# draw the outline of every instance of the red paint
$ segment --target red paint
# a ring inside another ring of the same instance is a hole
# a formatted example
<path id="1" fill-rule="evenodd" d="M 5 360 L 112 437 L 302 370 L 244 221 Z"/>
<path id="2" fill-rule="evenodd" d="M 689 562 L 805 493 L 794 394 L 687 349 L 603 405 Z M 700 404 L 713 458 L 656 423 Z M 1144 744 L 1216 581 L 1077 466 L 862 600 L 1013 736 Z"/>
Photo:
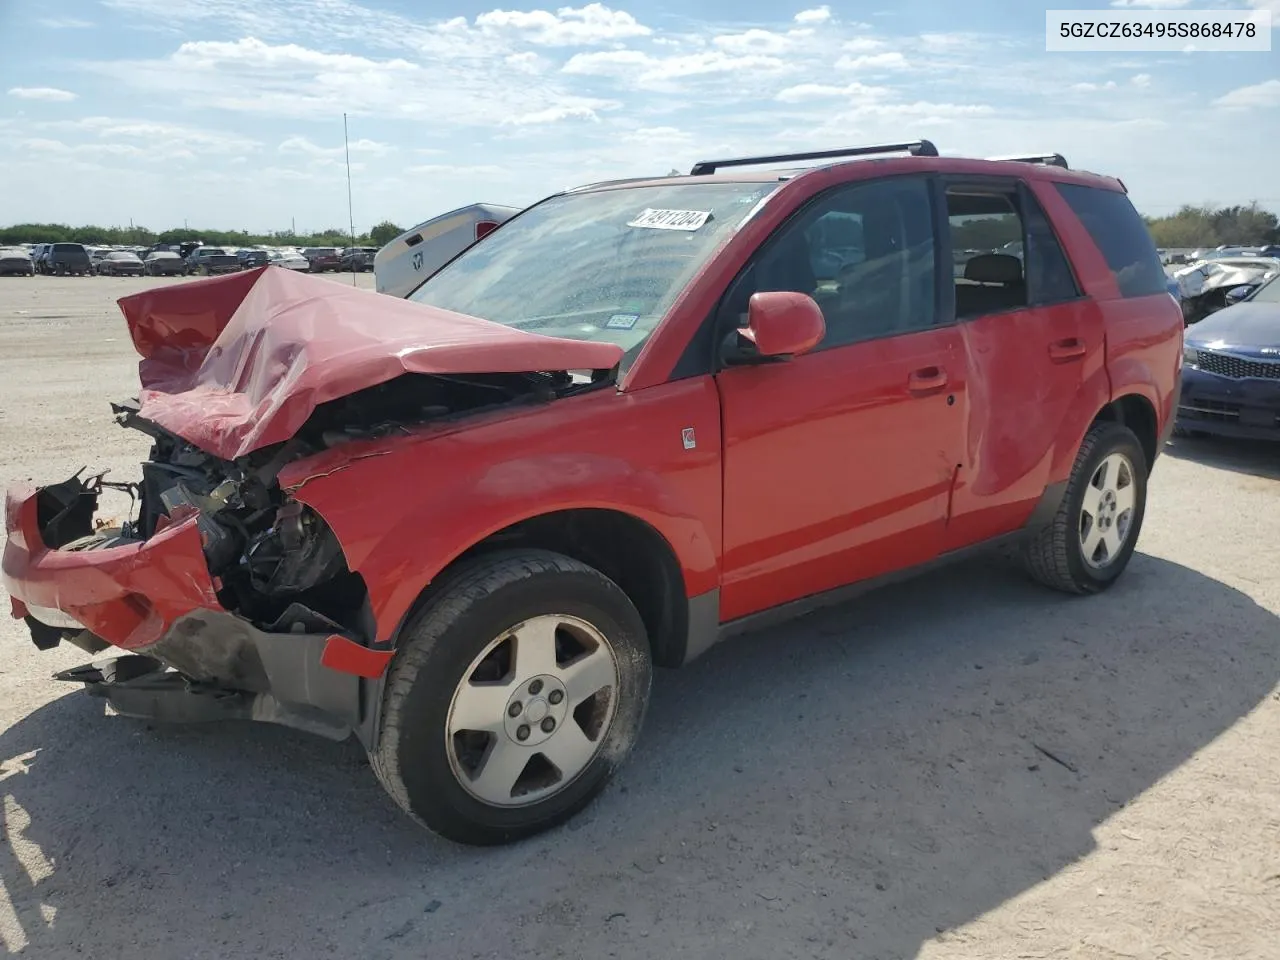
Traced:
<path id="1" fill-rule="evenodd" d="M 947 393 L 913 394 L 912 377 L 920 368 L 933 367 L 947 375 L 951 394 L 962 398 L 966 390 L 964 360 L 959 330 L 948 327 L 825 350 L 783 363 L 729 369 L 718 376 L 725 434 L 724 473 L 724 545 L 721 602 L 722 620 L 732 619 L 852 581 L 893 571 L 932 559 L 941 547 L 951 475 L 962 454 L 963 404 L 947 404 Z"/>
<path id="2" fill-rule="evenodd" d="M 141 361 L 141 415 L 223 459 L 231 460 L 294 435 L 318 404 L 391 380 L 404 373 L 469 373 L 612 368 L 623 355 L 620 346 L 543 336 L 279 268 L 264 268 L 140 293 L 120 300 Z"/>
<path id="3" fill-rule="evenodd" d="M 672 548 L 689 597 L 719 588 L 724 621 L 824 590 L 920 564 L 946 551 L 1018 529 L 1048 485 L 1066 479 L 1087 426 L 1105 405 L 1124 394 L 1147 398 L 1164 426 L 1170 417 L 1181 339 L 1181 317 L 1169 297 L 1122 301 L 1102 256 L 1053 186 L 1054 181 L 1121 189 L 1116 180 L 1057 168 L 935 158 L 867 160 L 815 170 L 786 181 L 692 280 L 617 386 L 576 397 L 409 429 L 404 434 L 348 443 L 283 469 L 280 484 L 327 519 L 368 588 L 378 643 L 390 642 L 418 596 L 450 563 L 487 537 L 526 519 L 567 509 L 614 509 L 648 524 Z M 1086 295 L 1080 299 L 797 356 L 782 362 L 670 379 L 689 343 L 753 253 L 797 208 L 831 186 L 875 177 L 930 171 L 1024 176 L 1054 223 Z M 318 403 L 411 371 L 460 373 L 611 367 L 619 358 L 618 347 L 549 338 L 269 268 L 148 292 L 120 301 L 142 360 L 143 415 L 221 456 L 232 457 L 288 437 Z M 143 545 L 75 555 L 42 549 L 28 492 L 10 500 L 4 582 L 18 601 L 64 608 L 116 645 L 137 646 L 192 609 L 215 603 L 192 518 L 173 523 Z M 325 665 L 361 676 L 380 676 L 390 655 L 335 636 L 325 648 Z M 774 172 L 733 175 L 733 179 L 772 180 Z"/>
<path id="4" fill-rule="evenodd" d="M 195 517 L 173 524 L 144 543 L 87 552 L 66 552 L 48 549 L 40 538 L 34 488 L 11 489 L 6 500 L 7 539 L 2 566 L 4 587 L 27 605 L 63 610 L 109 644 L 126 649 L 144 648 L 158 641 L 177 618 L 199 609 L 221 611 L 201 550 Z"/>
<path id="5" fill-rule="evenodd" d="M 340 635 L 329 636 L 321 656 L 321 665 L 336 671 L 364 678 L 374 679 L 383 675 L 393 655 L 393 650 L 372 650 Z"/>
<path id="6" fill-rule="evenodd" d="M 801 293 L 778 291 L 753 294 L 749 302 L 748 326 L 741 334 L 754 344 L 762 356 L 799 355 L 811 350 L 821 342 L 825 334 L 825 321 L 820 306 L 810 297 Z"/>
<path id="7" fill-rule="evenodd" d="M 720 412 L 715 384 L 711 377 L 697 377 L 630 394 L 609 390 L 555 402 L 546 406 L 417 430 L 406 436 L 351 444 L 285 467 L 279 481 L 326 518 L 342 544 L 350 566 L 361 574 L 368 588 L 380 642 L 390 640 L 403 617 L 423 588 L 451 561 L 484 537 L 536 515 L 571 509 L 594 508 L 622 511 L 647 523 L 666 539 L 681 563 L 687 594 L 696 595 L 718 587 L 720 543 Z M 693 428 L 696 446 L 686 450 L 681 439 L 684 428 Z"/>

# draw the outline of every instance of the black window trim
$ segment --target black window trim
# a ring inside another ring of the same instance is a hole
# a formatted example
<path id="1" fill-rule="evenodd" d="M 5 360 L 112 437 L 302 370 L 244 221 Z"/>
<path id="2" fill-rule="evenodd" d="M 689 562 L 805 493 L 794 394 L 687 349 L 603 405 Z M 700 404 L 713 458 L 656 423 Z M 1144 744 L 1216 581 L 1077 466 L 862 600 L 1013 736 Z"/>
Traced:
<path id="1" fill-rule="evenodd" d="M 871 336 L 811 351 L 817 353 L 865 344 L 894 337 L 906 336 L 954 325 L 954 285 L 941 282 L 940 277 L 950 275 L 951 267 L 943 261 L 940 225 L 949 228 L 945 206 L 939 206 L 936 184 L 940 176 L 937 172 L 923 171 L 846 180 L 820 191 L 791 212 L 751 253 L 742 267 L 729 281 L 686 345 L 666 382 L 671 382 L 701 375 L 715 375 L 727 368 L 722 359 L 720 346 L 729 329 L 722 324 L 723 307 L 736 286 L 770 246 L 817 205 L 839 192 L 893 180 L 918 180 L 925 186 L 931 212 L 931 223 L 934 235 L 934 323 L 930 326 L 889 334 Z"/>
<path id="2" fill-rule="evenodd" d="M 959 318 L 958 323 L 969 323 L 983 318 L 1058 306 L 1088 300 L 1067 248 L 1052 219 L 1039 201 L 1024 178 L 1012 176 L 941 174 L 939 178 L 939 206 L 946 226 L 945 243 L 949 271 L 954 274 L 954 254 L 949 217 L 947 213 L 946 194 L 948 189 L 955 186 L 969 186 L 981 191 L 990 190 L 1015 197 L 1019 204 L 1013 212 L 1019 217 L 1024 254 L 1024 277 L 1026 251 L 1030 249 L 1027 218 L 1024 212 L 1027 205 L 1033 205 L 1047 225 L 1065 260 L 1077 294 L 1072 297 L 1038 301 L 1033 300 L 1029 282 L 1027 289 L 1027 304 L 1020 306 Z M 954 281 L 952 281 L 952 314 L 954 319 Z"/>

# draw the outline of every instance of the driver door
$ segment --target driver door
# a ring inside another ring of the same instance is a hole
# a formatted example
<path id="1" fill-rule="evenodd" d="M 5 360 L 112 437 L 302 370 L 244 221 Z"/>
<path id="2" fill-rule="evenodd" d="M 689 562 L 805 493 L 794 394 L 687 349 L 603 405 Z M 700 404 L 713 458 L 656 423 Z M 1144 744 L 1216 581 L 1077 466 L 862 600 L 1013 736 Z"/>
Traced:
<path id="1" fill-rule="evenodd" d="M 922 177 L 863 182 L 839 187 L 811 203 L 772 235 L 732 287 L 721 308 L 722 333 L 745 321 L 746 301 L 758 290 L 792 290 L 812 295 L 823 309 L 827 336 L 812 352 L 784 361 L 725 367 L 716 374 L 723 422 L 724 539 L 720 619 L 727 621 L 830 589 L 925 562 L 940 553 L 952 484 L 962 453 L 965 361 L 959 334 L 952 323 L 942 323 L 938 285 L 941 271 L 929 179 Z"/>

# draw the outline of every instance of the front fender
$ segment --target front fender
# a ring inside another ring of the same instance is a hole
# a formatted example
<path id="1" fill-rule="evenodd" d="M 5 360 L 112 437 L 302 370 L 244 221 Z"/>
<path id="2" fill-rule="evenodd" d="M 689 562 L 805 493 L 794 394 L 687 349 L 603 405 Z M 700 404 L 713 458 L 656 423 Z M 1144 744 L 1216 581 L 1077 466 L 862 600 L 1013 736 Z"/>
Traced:
<path id="1" fill-rule="evenodd" d="M 380 643 L 389 641 L 422 590 L 458 556 L 494 533 L 536 516 L 572 509 L 612 509 L 646 522 L 665 538 L 679 562 L 688 596 L 718 587 L 720 538 L 720 446 L 718 400 L 710 378 L 696 378 L 629 394 L 611 392 L 552 402 L 545 408 L 444 434 L 387 440 L 342 463 L 293 464 L 281 478 L 295 498 L 314 508 L 334 530 L 351 568 L 364 577 Z M 695 430 L 696 448 L 686 448 L 681 439 L 685 429 Z"/>

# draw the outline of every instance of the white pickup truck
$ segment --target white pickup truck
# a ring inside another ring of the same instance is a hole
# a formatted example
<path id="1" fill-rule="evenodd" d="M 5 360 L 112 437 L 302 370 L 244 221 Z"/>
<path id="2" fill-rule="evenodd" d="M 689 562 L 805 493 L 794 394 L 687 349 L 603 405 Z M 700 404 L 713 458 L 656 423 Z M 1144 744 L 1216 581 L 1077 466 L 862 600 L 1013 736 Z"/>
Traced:
<path id="1" fill-rule="evenodd" d="M 451 211 L 419 224 L 383 246 L 374 257 L 375 291 L 403 299 L 430 276 L 464 250 L 519 212 L 521 208 L 485 203 L 478 203 Z"/>

